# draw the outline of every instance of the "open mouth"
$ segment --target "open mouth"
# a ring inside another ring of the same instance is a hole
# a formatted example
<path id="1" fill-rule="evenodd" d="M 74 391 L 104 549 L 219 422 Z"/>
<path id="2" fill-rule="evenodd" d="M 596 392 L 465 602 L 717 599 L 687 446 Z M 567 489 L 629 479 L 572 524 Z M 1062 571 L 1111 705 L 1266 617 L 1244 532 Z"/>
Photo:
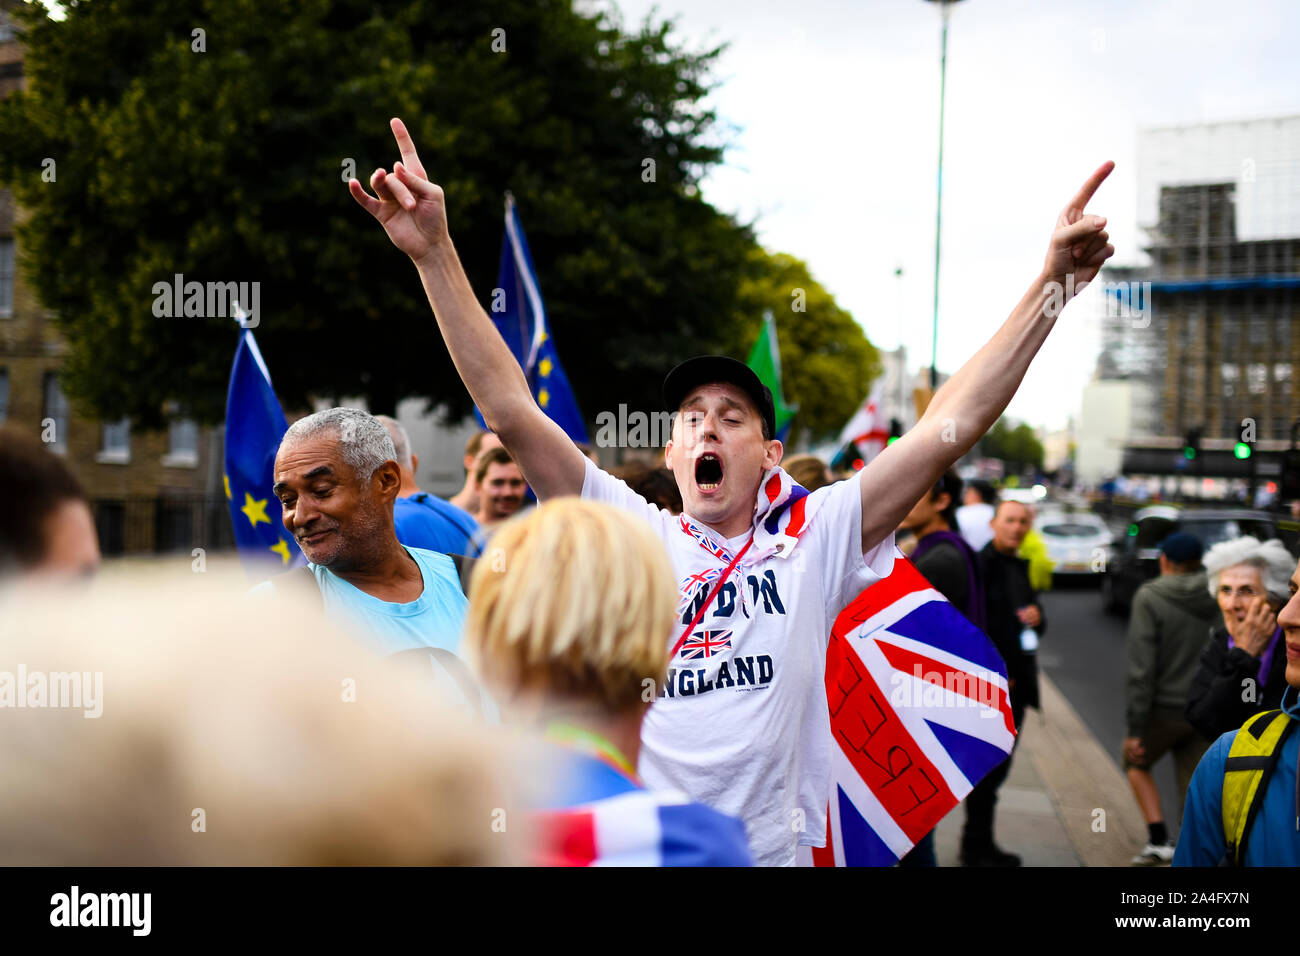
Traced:
<path id="1" fill-rule="evenodd" d="M 716 454 L 706 453 L 697 460 L 695 468 L 695 478 L 697 485 L 701 491 L 710 492 L 715 490 L 719 487 L 723 477 L 723 472 L 721 460 Z"/>

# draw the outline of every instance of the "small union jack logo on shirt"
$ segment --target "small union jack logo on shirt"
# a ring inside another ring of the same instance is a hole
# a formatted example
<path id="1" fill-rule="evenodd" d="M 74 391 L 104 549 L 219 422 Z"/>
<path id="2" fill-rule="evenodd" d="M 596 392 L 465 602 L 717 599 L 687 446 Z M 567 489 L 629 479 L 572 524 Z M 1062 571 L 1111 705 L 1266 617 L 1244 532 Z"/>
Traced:
<path id="1" fill-rule="evenodd" d="M 732 635 L 732 630 L 700 630 L 693 633 L 683 644 L 679 654 L 682 659 L 686 660 L 707 658 L 722 651 L 731 649 L 732 645 L 731 639 Z"/>

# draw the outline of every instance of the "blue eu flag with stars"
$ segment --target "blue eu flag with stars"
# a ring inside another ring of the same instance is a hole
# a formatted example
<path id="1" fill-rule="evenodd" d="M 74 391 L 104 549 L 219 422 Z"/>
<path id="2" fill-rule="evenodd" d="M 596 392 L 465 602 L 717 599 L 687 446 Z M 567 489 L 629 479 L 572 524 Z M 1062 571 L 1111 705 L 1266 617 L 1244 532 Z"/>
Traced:
<path id="1" fill-rule="evenodd" d="M 243 328 L 231 373 L 226 410 L 224 486 L 234 529 L 234 536 L 241 560 L 250 576 L 264 578 L 305 561 L 291 534 L 284 529 L 279 501 L 272 493 L 274 459 L 288 424 L 271 386 L 269 374 L 251 330 Z"/>
<path id="2" fill-rule="evenodd" d="M 531 256 L 512 195 L 506 193 L 505 226 L 497 286 L 493 291 L 490 313 L 498 330 L 525 373 L 530 389 L 540 408 L 576 442 L 588 442 L 587 432 L 566 375 L 563 370 L 549 329 Z M 481 426 L 487 427 L 476 407 L 475 413 Z"/>

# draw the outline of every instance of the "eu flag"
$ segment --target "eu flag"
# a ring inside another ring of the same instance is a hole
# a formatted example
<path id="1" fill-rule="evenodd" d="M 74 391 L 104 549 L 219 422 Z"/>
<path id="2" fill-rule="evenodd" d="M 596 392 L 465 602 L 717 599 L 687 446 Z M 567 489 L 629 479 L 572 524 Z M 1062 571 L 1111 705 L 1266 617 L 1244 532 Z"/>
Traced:
<path id="1" fill-rule="evenodd" d="M 550 334 L 531 256 L 512 196 L 506 193 L 505 226 L 497 285 L 493 292 L 491 311 L 494 323 L 524 372 L 531 391 L 540 408 L 576 442 L 588 442 L 587 433 L 567 378 L 561 366 L 553 338 Z M 476 415 L 482 425 L 483 419 L 476 408 Z"/>
<path id="2" fill-rule="evenodd" d="M 249 575 L 261 579 L 304 560 L 296 542 L 283 526 L 279 501 L 271 492 L 275 456 L 288 424 L 271 386 L 269 374 L 250 329 L 243 329 L 231 373 L 226 410 L 225 449 L 225 488 L 239 554 Z"/>

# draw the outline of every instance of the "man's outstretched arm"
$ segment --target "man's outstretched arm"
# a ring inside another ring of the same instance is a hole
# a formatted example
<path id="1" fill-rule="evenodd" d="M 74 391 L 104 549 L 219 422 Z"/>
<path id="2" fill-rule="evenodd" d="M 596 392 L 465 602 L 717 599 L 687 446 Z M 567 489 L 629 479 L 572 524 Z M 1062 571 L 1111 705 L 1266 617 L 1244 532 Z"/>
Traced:
<path id="1" fill-rule="evenodd" d="M 886 538 L 935 482 L 996 422 L 1017 390 L 1031 362 L 1052 328 L 1062 306 L 1096 276 L 1104 261 L 1115 253 L 1104 230 L 1105 218 L 1083 213 L 1088 201 L 1114 167 L 1110 161 L 1096 170 L 1059 216 L 1042 271 L 998 332 L 937 392 L 918 424 L 898 441 L 887 447 L 858 475 L 862 500 L 862 532 L 864 553 Z"/>
<path id="2" fill-rule="evenodd" d="M 450 239 L 442 188 L 428 180 L 408 131 L 398 118 L 390 122 L 402 156 L 391 175 L 379 168 L 369 180 L 375 195 L 370 196 L 356 179 L 348 182 L 352 197 L 379 221 L 395 245 L 413 259 L 443 338 L 458 373 L 489 427 L 500 436 L 540 500 L 582 492 L 586 459 L 561 428 L 543 413 L 534 401 L 521 368 L 476 299 Z"/>

